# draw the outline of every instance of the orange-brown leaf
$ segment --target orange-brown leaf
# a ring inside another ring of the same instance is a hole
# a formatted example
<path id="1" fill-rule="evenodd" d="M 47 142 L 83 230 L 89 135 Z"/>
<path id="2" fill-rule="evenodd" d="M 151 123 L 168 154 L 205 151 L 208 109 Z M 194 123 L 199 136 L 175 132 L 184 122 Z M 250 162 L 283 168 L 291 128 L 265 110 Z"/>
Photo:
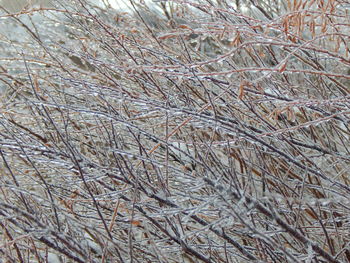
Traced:
<path id="1" fill-rule="evenodd" d="M 236 36 L 235 37 L 231 43 L 231 46 L 238 46 L 240 42 L 240 32 L 237 32 Z"/>
<path id="2" fill-rule="evenodd" d="M 315 38 L 315 22 L 313 18 L 312 19 L 309 23 L 310 31 L 312 34 L 312 38 Z"/>
<path id="3" fill-rule="evenodd" d="M 286 61 L 279 67 L 278 71 L 279 73 L 283 73 L 285 70 L 287 65 L 287 61 Z"/>
<path id="4" fill-rule="evenodd" d="M 168 34 L 158 37 L 159 40 L 163 40 L 171 38 L 174 38 L 178 36 L 174 34 Z"/>
<path id="5" fill-rule="evenodd" d="M 238 95 L 238 99 L 241 100 L 243 99 L 245 93 L 244 88 L 245 84 L 246 86 L 246 81 L 241 81 L 239 88 Z"/>
<path id="6" fill-rule="evenodd" d="M 133 220 L 132 219 L 131 224 L 135 226 L 140 226 L 141 224 L 141 222 L 137 220 Z"/>
<path id="7" fill-rule="evenodd" d="M 36 92 L 40 92 L 40 90 L 37 76 L 34 76 L 33 80 L 34 84 L 34 87 Z"/>
<path id="8" fill-rule="evenodd" d="M 324 33 L 327 31 L 327 21 L 324 17 L 323 19 L 322 28 L 321 27 L 321 32 Z"/>
<path id="9" fill-rule="evenodd" d="M 193 31 L 193 29 L 186 25 L 181 24 L 181 25 L 178 26 L 179 28 L 184 29 L 188 29 L 192 31 Z"/>

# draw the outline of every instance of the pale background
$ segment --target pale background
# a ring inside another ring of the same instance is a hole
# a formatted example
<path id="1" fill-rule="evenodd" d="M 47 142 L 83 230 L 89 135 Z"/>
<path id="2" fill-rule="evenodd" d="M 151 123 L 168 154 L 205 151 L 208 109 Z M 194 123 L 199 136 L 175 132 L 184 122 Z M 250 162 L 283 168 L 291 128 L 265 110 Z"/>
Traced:
<path id="1" fill-rule="evenodd" d="M 26 6 L 41 5 L 46 7 L 51 5 L 49 4 L 55 1 L 60 1 L 58 0 L 0 0 L 0 5 L 4 6 L 7 10 L 13 12 L 17 12 L 19 11 Z M 108 2 L 112 5 L 111 6 L 117 9 L 122 9 L 126 7 L 127 5 L 128 0 L 104 0 L 105 1 L 103 2 Z M 103 0 L 93 0 L 90 2 L 96 2 L 96 4 L 102 4 Z M 150 1 L 146 1 L 144 2 L 148 2 Z"/>

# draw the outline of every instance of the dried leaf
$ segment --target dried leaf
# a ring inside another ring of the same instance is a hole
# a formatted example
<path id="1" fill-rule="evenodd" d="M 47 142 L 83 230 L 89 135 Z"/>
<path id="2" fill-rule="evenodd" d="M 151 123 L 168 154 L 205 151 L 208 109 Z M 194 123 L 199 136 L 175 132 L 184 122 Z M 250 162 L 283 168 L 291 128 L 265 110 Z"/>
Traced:
<path id="1" fill-rule="evenodd" d="M 297 43 L 297 40 L 295 36 L 289 36 L 288 39 L 294 43 Z"/>
<path id="2" fill-rule="evenodd" d="M 279 116 L 281 113 L 282 112 L 278 109 L 275 109 L 272 113 L 272 118 L 273 116 L 274 121 L 277 121 Z"/>
<path id="3" fill-rule="evenodd" d="M 341 43 L 341 39 L 338 37 L 336 41 L 335 50 L 335 52 L 338 52 L 340 48 Z"/>
<path id="4" fill-rule="evenodd" d="M 287 117 L 288 121 L 294 122 L 295 120 L 295 115 L 293 110 L 289 107 L 287 109 Z"/>
<path id="5" fill-rule="evenodd" d="M 240 42 L 240 32 L 238 31 L 234 39 L 231 43 L 231 46 L 238 46 Z"/>
<path id="6" fill-rule="evenodd" d="M 241 100 L 243 99 L 245 93 L 244 88 L 246 84 L 246 81 L 244 80 L 242 81 L 241 82 L 239 88 L 238 95 L 238 99 Z"/>
<path id="7" fill-rule="evenodd" d="M 312 35 L 312 38 L 315 38 L 315 22 L 313 17 L 312 19 L 309 23 L 310 31 Z"/>
<path id="8" fill-rule="evenodd" d="M 40 90 L 37 76 L 35 74 L 33 80 L 34 87 L 36 92 L 40 92 Z"/>
<path id="9" fill-rule="evenodd" d="M 318 219 L 318 216 L 314 214 L 314 212 L 313 211 L 309 209 L 305 209 L 305 212 L 314 219 Z"/>
<path id="10" fill-rule="evenodd" d="M 140 226 L 141 224 L 141 222 L 137 220 L 133 220 L 132 219 L 131 224 L 135 226 Z"/>
<path id="11" fill-rule="evenodd" d="M 286 61 L 284 62 L 280 65 L 280 66 L 278 70 L 279 73 L 283 73 L 285 70 L 287 65 L 287 61 Z"/>
<path id="12" fill-rule="evenodd" d="M 163 40 L 171 38 L 174 38 L 178 36 L 175 34 L 166 34 L 162 36 L 159 36 L 158 38 L 159 40 Z"/>
<path id="13" fill-rule="evenodd" d="M 300 21 L 299 20 L 300 25 L 299 23 L 299 35 L 300 33 L 300 32 L 304 32 L 305 20 L 305 15 L 301 14 L 299 17 Z"/>
<path id="14" fill-rule="evenodd" d="M 321 32 L 324 33 L 327 31 L 327 21 L 325 17 L 323 17 L 322 28 L 321 27 Z"/>
<path id="15" fill-rule="evenodd" d="M 288 17 L 284 19 L 282 24 L 284 33 L 287 35 L 288 33 L 289 24 Z"/>
<path id="16" fill-rule="evenodd" d="M 293 10 L 296 10 L 296 7 L 298 3 L 297 0 L 294 0 L 293 3 Z"/>
<path id="17" fill-rule="evenodd" d="M 177 26 L 182 29 L 188 29 L 192 31 L 194 31 L 192 28 L 186 25 L 182 25 L 184 24 Z"/>

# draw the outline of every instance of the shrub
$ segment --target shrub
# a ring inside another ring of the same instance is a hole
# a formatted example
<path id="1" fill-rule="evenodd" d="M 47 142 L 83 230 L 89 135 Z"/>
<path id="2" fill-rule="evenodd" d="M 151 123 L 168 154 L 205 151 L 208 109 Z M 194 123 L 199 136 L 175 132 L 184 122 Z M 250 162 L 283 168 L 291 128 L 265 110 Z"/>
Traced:
<path id="1" fill-rule="evenodd" d="M 129 10 L 116 10 L 106 4 L 97 6 L 84 0 L 53 1 L 54 8 L 30 7 L 14 14 L 2 8 L 0 80 L 5 90 L 2 97 L 0 126 L 1 184 L 0 218 L 1 238 L 0 254 L 8 262 L 343 262 L 350 262 L 349 209 L 350 192 L 349 179 L 349 79 L 349 2 L 340 0 L 286 1 L 270 0 L 258 1 L 192 0 L 160 1 L 152 4 L 130 0 Z"/>

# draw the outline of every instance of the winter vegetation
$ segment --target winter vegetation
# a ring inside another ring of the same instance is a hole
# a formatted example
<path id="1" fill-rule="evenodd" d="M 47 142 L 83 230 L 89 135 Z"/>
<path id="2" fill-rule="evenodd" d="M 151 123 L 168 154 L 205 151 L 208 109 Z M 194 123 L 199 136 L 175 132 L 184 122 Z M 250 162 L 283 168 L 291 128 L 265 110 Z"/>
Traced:
<path id="1" fill-rule="evenodd" d="M 102 1 L 96 3 L 85 0 L 53 0 L 50 5 L 25 5 L 18 11 L 0 6 L 0 176 L 0 262 L 74 262 L 83 263 L 132 262 L 190 263 L 249 262 L 350 262 L 350 2 L 346 0 L 212 0 Z"/>

